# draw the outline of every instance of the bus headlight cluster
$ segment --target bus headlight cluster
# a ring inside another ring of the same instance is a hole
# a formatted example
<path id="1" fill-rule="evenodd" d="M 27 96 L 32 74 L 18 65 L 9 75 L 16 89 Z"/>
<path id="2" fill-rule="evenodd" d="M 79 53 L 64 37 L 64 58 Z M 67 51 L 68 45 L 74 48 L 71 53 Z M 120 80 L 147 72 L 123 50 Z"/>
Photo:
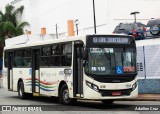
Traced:
<path id="1" fill-rule="evenodd" d="M 135 82 L 132 86 L 132 90 L 135 90 L 137 86 L 137 82 Z"/>
<path id="2" fill-rule="evenodd" d="M 90 82 L 86 81 L 86 85 L 92 89 L 98 92 L 99 90 L 98 86 Z"/>

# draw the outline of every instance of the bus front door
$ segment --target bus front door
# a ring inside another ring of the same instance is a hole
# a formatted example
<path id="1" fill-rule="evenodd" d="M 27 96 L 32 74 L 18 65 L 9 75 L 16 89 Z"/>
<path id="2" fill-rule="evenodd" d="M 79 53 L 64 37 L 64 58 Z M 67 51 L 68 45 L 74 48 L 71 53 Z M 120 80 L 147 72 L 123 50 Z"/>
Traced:
<path id="1" fill-rule="evenodd" d="M 82 53 L 83 47 L 80 45 L 75 45 L 74 50 L 74 68 L 73 66 L 74 71 L 73 74 L 74 72 L 73 81 L 73 92 L 74 90 L 73 94 L 74 92 L 74 97 L 83 97 L 83 64 Z"/>
<path id="2" fill-rule="evenodd" d="M 13 69 L 11 68 L 13 68 L 12 64 L 13 66 L 12 62 L 13 58 L 13 52 L 8 52 L 7 54 L 8 68 L 8 90 L 13 90 Z"/>
<path id="3" fill-rule="evenodd" d="M 33 49 L 32 52 L 32 89 L 33 95 L 36 94 L 34 95 L 39 95 L 40 91 L 40 77 L 39 73 L 40 65 L 40 49 Z"/>

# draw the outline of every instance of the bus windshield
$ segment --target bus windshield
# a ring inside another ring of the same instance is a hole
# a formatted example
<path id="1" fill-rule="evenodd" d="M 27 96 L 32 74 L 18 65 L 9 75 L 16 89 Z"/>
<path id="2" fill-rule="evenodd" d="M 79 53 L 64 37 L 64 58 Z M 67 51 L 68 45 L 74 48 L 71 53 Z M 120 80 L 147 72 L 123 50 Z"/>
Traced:
<path id="1" fill-rule="evenodd" d="M 105 75 L 114 75 L 118 74 L 135 73 L 136 71 L 136 52 L 135 48 L 88 48 L 88 60 L 86 60 L 85 71 L 85 72 L 90 74 Z"/>

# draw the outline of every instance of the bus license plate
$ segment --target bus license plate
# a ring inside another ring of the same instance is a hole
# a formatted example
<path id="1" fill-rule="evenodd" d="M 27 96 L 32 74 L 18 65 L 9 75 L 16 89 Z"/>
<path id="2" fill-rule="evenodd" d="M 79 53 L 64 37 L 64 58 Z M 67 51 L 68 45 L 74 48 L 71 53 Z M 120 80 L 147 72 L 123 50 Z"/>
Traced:
<path id="1" fill-rule="evenodd" d="M 112 92 L 112 96 L 120 96 L 121 94 L 121 92 Z"/>

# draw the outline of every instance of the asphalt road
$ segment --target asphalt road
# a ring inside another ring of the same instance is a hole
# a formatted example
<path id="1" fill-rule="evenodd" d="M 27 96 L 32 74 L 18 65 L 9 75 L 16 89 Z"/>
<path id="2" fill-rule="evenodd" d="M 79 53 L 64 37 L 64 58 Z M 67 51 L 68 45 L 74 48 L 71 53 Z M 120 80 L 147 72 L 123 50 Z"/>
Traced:
<path id="1" fill-rule="evenodd" d="M 67 114 L 71 113 L 76 114 L 74 113 L 80 114 L 84 114 L 84 112 L 90 114 L 113 114 L 147 114 L 154 113 L 159 114 L 160 112 L 160 102 L 158 101 L 115 101 L 114 104 L 110 105 L 105 105 L 98 101 L 79 101 L 75 104 L 71 106 L 66 106 L 59 104 L 56 100 L 52 99 L 49 97 L 33 97 L 32 99 L 22 100 L 18 98 L 17 92 L 10 92 L 5 89 L 1 88 L 0 89 L 0 108 L 5 105 L 10 106 L 16 105 L 18 107 L 24 107 L 28 106 L 35 107 L 41 107 L 43 111 L 47 111 L 46 114 L 49 113 L 54 113 L 51 111 L 56 111 L 56 113 L 64 114 L 68 113 Z M 151 107 L 155 109 L 155 110 L 158 109 L 158 111 L 155 111 L 147 110 L 149 106 L 149 108 Z M 45 112 L 32 112 L 30 113 L 37 114 L 42 114 Z M 0 114 L 7 114 L 11 112 L 2 111 L 4 112 L 0 112 Z M 136 108 L 140 108 L 139 107 L 142 109 L 143 107 L 143 111 L 139 110 L 135 110 Z M 11 113 L 20 114 L 18 113 L 22 114 L 22 112 L 17 112 L 13 112 Z M 23 113 L 27 113 L 25 112 L 23 112 Z M 144 111 L 145 110 L 147 111 Z"/>

